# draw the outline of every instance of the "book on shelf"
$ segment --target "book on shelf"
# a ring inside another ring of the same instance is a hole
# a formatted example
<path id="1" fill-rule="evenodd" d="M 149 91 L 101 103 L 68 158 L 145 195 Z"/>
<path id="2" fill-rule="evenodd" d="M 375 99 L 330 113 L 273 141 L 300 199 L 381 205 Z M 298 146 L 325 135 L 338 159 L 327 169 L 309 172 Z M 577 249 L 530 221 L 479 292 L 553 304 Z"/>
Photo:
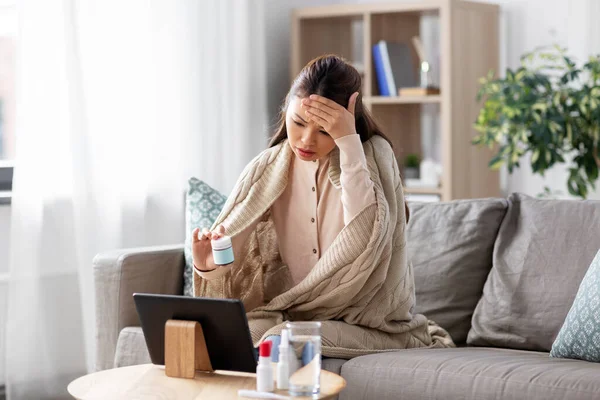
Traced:
<path id="1" fill-rule="evenodd" d="M 413 62 L 410 47 L 403 43 L 390 42 L 382 40 L 373 46 L 373 59 L 380 96 L 397 96 L 398 90 L 403 87 L 413 87 L 417 85 Z"/>
<path id="2" fill-rule="evenodd" d="M 440 93 L 440 88 L 428 87 L 424 88 L 420 87 L 403 87 L 398 90 L 398 95 L 402 97 L 413 96 L 418 96 L 439 95 Z"/>
<path id="3" fill-rule="evenodd" d="M 384 68 L 384 62 L 382 57 L 381 41 L 373 46 L 373 59 L 379 92 L 380 96 L 390 96 L 389 88 L 386 80 L 386 76 Z"/>

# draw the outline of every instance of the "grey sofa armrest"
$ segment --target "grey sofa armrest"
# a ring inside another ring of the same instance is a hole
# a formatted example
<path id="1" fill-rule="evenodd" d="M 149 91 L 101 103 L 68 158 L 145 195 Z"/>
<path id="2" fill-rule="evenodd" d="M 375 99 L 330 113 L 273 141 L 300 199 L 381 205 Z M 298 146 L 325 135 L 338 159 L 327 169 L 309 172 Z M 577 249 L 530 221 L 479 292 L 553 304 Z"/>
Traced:
<path id="1" fill-rule="evenodd" d="M 116 250 L 98 254 L 93 261 L 96 308 L 96 371 L 112 368 L 119 334 L 122 329 L 129 326 L 140 326 L 132 295 L 136 292 L 181 295 L 183 290 L 184 250 L 183 245 L 172 245 Z"/>

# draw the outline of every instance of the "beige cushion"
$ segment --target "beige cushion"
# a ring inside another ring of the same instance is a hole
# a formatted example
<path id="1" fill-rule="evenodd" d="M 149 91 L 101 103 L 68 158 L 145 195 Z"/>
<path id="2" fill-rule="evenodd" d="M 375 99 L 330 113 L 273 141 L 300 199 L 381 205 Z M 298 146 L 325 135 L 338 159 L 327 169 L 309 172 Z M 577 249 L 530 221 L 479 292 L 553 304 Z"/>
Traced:
<path id="1" fill-rule="evenodd" d="M 476 345 L 545 351 L 549 351 L 561 327 L 572 304 L 580 284 L 600 244 L 600 201 L 543 200 L 516 194 L 509 197 L 509 209 L 500 229 L 494 250 L 494 265 L 484 288 L 484 293 L 473 315 L 472 328 L 468 336 L 468 343 Z"/>
<path id="2" fill-rule="evenodd" d="M 472 314 L 481 296 L 485 282 L 492 265 L 492 250 L 502 220 L 506 212 L 507 204 L 506 199 L 479 199 L 455 201 L 446 203 L 408 203 L 411 215 L 407 230 L 408 255 L 413 265 L 416 290 L 416 312 L 423 314 L 447 330 L 456 343 L 465 343 L 470 326 Z"/>
<path id="3" fill-rule="evenodd" d="M 600 364 L 582 361 L 550 358 L 547 353 L 505 349 L 481 348 L 457 348 L 453 349 L 413 349 L 381 354 L 364 356 L 350 360 L 342 366 L 342 376 L 347 380 L 347 386 L 340 396 L 341 400 L 363 399 L 394 400 L 399 399 L 422 400 L 439 399 L 526 399 L 530 400 L 579 399 L 600 399 Z"/>

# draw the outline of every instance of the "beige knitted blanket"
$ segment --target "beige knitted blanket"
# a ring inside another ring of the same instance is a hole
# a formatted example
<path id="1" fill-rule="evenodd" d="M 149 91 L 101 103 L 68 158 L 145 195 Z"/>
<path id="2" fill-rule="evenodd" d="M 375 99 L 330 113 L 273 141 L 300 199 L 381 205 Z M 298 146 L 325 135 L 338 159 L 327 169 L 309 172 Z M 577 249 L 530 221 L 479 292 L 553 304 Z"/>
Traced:
<path id="1" fill-rule="evenodd" d="M 311 320 L 322 321 L 322 354 L 328 357 L 351 358 L 359 355 L 417 347 L 454 347 L 452 340 L 446 331 L 420 314 L 413 314 L 415 295 L 413 271 L 406 254 L 404 196 L 397 164 L 393 151 L 383 138 L 376 136 L 363 144 L 376 195 L 376 203 L 367 207 L 345 226 L 305 279 L 292 288 L 289 271 L 279 256 L 276 234 L 269 210 L 274 201 L 281 195 L 287 184 L 290 161 L 294 155 L 286 141 L 261 153 L 246 167 L 212 228 L 222 223 L 226 226 L 228 235 L 235 236 L 257 220 L 261 220 L 242 248 L 236 249 L 236 260 L 225 275 L 215 280 L 206 281 L 194 273 L 194 292 L 196 296 L 219 298 L 240 298 L 244 304 L 255 346 L 268 335 L 279 334 L 286 321 Z M 336 187 L 340 187 L 339 151 L 335 149 L 330 156 L 329 178 Z"/>

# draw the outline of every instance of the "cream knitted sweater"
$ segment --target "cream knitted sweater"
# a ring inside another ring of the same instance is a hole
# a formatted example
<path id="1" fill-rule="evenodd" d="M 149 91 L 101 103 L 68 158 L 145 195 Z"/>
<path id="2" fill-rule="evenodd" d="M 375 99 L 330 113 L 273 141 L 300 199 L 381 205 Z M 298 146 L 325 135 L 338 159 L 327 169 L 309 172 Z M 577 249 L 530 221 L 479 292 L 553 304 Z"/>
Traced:
<path id="1" fill-rule="evenodd" d="M 253 340 L 256 345 L 268 335 L 279 334 L 286 320 L 311 320 L 322 321 L 322 355 L 330 357 L 347 358 L 372 353 L 419 347 L 455 347 L 447 332 L 421 314 L 413 314 L 415 294 L 412 266 L 407 260 L 406 254 L 404 197 L 396 159 L 390 146 L 383 138 L 376 136 L 363 144 L 376 196 L 376 203 L 365 208 L 345 226 L 305 279 L 293 287 L 289 271 L 279 256 L 276 233 L 268 211 L 286 187 L 290 163 L 293 153 L 286 141 L 261 153 L 244 170 L 213 227 L 223 223 L 228 227 L 228 235 L 235 236 L 258 219 L 262 219 L 241 249 L 236 249 L 236 261 L 222 277 L 208 281 L 194 273 L 194 292 L 196 296 L 219 298 L 240 298 L 246 309 Z M 339 150 L 335 149 L 330 156 L 329 176 L 334 185 L 340 186 Z"/>

